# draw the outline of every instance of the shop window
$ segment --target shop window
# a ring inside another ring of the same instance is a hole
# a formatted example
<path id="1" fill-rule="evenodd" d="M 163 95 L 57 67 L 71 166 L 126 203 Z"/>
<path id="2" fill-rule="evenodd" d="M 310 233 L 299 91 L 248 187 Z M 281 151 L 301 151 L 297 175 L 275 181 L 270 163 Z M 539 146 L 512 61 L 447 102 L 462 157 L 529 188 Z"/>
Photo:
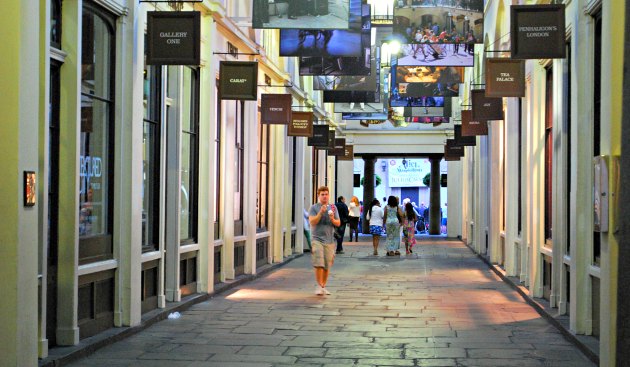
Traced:
<path id="1" fill-rule="evenodd" d="M 518 235 L 521 236 L 522 228 L 522 168 L 523 164 L 522 159 L 522 150 L 523 146 L 522 143 L 523 139 L 522 128 L 522 99 L 518 97 L 518 158 L 517 162 L 518 166 L 518 180 L 517 217 L 517 227 Z"/>
<path id="2" fill-rule="evenodd" d="M 234 164 L 234 218 L 234 235 L 243 235 L 243 208 L 244 192 L 243 187 L 244 181 L 243 177 L 244 173 L 244 120 L 245 116 L 244 111 L 244 101 L 235 101 L 236 107 L 235 139 L 234 150 L 235 148 Z"/>
<path id="3" fill-rule="evenodd" d="M 219 87 L 218 89 L 219 80 L 216 78 L 215 85 L 215 89 L 217 112 L 217 117 L 215 125 L 215 154 L 214 165 L 215 169 L 214 182 L 215 194 L 214 192 L 215 200 L 214 223 L 214 239 L 217 240 L 220 238 L 219 223 L 220 225 L 220 211 L 221 189 L 221 119 L 222 115 L 221 110 L 222 103 L 219 94 Z"/>
<path id="4" fill-rule="evenodd" d="M 317 202 L 317 190 L 319 186 L 319 157 L 318 150 L 314 147 L 312 147 L 312 184 L 312 198 L 311 202 L 313 203 Z"/>
<path id="5" fill-rule="evenodd" d="M 269 141 L 270 125 L 266 124 L 261 124 L 259 118 L 258 127 L 258 135 L 259 139 L 258 150 L 257 170 L 258 178 L 258 184 L 256 210 L 257 224 L 257 232 L 266 231 L 268 227 L 268 191 L 269 169 Z"/>
<path id="6" fill-rule="evenodd" d="M 50 46 L 61 49 L 61 42 L 62 20 L 62 0 L 51 0 L 50 15 Z"/>
<path id="7" fill-rule="evenodd" d="M 198 114 L 199 98 L 199 91 L 198 70 L 190 67 L 183 67 L 183 87 L 180 104 L 181 108 L 181 160 L 180 173 L 181 177 L 180 188 L 180 242 L 183 245 L 197 242 L 197 218 L 198 190 L 198 156 L 199 144 L 198 140 L 199 120 Z"/>
<path id="8" fill-rule="evenodd" d="M 143 161 L 142 220 L 142 252 L 155 251 L 159 249 L 159 227 L 160 215 L 159 204 L 160 182 L 161 124 L 161 66 L 145 65 L 143 91 L 144 114 L 143 125 Z"/>
<path id="9" fill-rule="evenodd" d="M 544 213 L 545 240 L 552 239 L 552 207 L 553 199 L 552 195 L 553 175 L 553 87 L 553 69 L 550 67 L 546 69 L 546 88 L 545 121 L 545 132 L 544 175 L 544 200 L 545 204 Z"/>
<path id="10" fill-rule="evenodd" d="M 112 233 L 113 219 L 114 143 L 114 76 L 115 44 L 114 19 L 105 12 L 87 3 L 83 8 L 82 25 L 81 109 L 80 145 L 79 150 L 80 183 L 79 188 L 79 263 L 83 264 L 112 258 L 113 254 Z"/>
<path id="11" fill-rule="evenodd" d="M 593 97 L 594 110 L 593 123 L 593 156 L 597 156 L 601 153 L 600 148 L 601 126 L 601 64 L 602 42 L 602 13 L 600 9 L 593 17 L 595 30 L 594 35 L 594 65 L 593 76 L 594 80 Z M 599 232 L 593 232 L 593 247 L 592 260 L 595 265 L 600 265 L 601 249 L 601 237 Z"/>
<path id="12" fill-rule="evenodd" d="M 291 224 L 295 225 L 296 212 L 295 207 L 296 209 L 296 186 L 297 182 L 296 178 L 297 166 L 297 150 L 296 137 L 289 137 L 290 145 L 290 153 L 291 185 L 292 189 L 291 198 Z"/>
<path id="13" fill-rule="evenodd" d="M 572 214 L 570 209 L 572 185 L 571 179 L 572 159 L 571 132 L 571 100 L 572 96 L 571 79 L 572 74 L 571 71 L 571 42 L 569 41 L 566 45 L 568 57 L 566 59 L 567 69 L 566 67 L 565 82 L 565 88 L 566 92 L 564 94 L 566 97 L 565 104 L 566 118 L 565 122 L 567 139 L 566 140 L 566 160 L 567 162 L 565 176 L 566 174 L 566 190 L 565 211 L 567 216 L 566 235 L 567 240 L 566 245 L 566 254 L 570 256 L 571 244 L 571 216 Z"/>

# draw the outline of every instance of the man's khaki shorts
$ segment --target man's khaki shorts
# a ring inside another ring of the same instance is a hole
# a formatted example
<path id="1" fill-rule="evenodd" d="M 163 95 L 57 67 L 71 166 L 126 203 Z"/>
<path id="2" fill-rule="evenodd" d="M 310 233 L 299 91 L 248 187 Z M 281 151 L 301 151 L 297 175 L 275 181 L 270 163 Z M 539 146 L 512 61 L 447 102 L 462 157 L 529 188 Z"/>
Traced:
<path id="1" fill-rule="evenodd" d="M 313 267 L 321 267 L 326 269 L 330 269 L 333 265 L 335 256 L 336 244 L 334 243 L 326 244 L 316 241 L 312 241 L 311 255 L 312 263 Z"/>

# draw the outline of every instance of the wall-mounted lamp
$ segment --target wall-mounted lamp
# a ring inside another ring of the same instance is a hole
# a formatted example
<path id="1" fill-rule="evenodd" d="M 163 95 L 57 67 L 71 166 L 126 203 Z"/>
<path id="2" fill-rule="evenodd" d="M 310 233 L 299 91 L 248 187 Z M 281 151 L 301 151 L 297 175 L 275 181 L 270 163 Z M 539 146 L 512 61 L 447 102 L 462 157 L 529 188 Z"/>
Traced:
<path id="1" fill-rule="evenodd" d="M 386 160 L 382 160 L 381 163 L 382 172 L 385 172 L 387 168 L 387 164 Z"/>

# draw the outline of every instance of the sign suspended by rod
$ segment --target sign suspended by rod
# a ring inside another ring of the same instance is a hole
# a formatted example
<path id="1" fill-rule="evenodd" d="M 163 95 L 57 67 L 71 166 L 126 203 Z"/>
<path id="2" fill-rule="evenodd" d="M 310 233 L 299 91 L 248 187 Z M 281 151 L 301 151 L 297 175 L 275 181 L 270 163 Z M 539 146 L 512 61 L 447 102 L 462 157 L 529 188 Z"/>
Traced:
<path id="1" fill-rule="evenodd" d="M 511 59 L 541 59 L 566 58 L 565 19 L 565 4 L 547 4 L 543 5 L 511 5 Z"/>
<path id="2" fill-rule="evenodd" d="M 488 135 L 488 129 L 487 122 L 483 120 L 474 120 L 472 117 L 472 110 L 461 110 L 461 118 L 462 122 L 461 129 L 461 136 L 479 136 Z"/>
<path id="3" fill-rule="evenodd" d="M 258 63 L 254 61 L 221 61 L 220 65 L 219 94 L 220 99 L 225 100 L 257 100 L 258 70 Z"/>
<path id="4" fill-rule="evenodd" d="M 200 12 L 194 11 L 177 11 L 171 12 L 153 11 L 147 13 L 147 52 L 146 63 L 150 65 L 200 65 Z"/>
<path id="5" fill-rule="evenodd" d="M 313 112 L 292 111 L 292 117 L 291 122 L 288 127 L 288 136 L 296 136 L 309 137 L 309 138 L 313 136 Z"/>
<path id="6" fill-rule="evenodd" d="M 525 60 L 515 60 L 504 58 L 488 58 L 486 61 L 485 84 L 485 96 L 493 98 L 508 97 L 525 97 Z"/>
<path id="7" fill-rule="evenodd" d="M 292 102 L 292 98 L 290 94 L 261 94 L 261 122 L 268 124 L 282 124 L 286 125 L 290 123 L 292 116 L 292 112 L 291 108 Z"/>
<path id="8" fill-rule="evenodd" d="M 471 90 L 471 96 L 473 109 L 472 110 L 472 118 L 476 120 L 504 120 L 503 105 L 503 98 L 490 98 L 486 97 L 484 88 L 478 90 Z"/>

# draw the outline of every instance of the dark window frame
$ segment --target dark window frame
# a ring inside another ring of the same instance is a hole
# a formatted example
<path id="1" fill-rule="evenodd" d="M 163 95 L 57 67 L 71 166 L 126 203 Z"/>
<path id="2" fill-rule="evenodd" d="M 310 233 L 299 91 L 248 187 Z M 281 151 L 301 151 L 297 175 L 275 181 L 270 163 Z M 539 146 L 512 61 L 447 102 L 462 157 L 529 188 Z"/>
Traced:
<path id="1" fill-rule="evenodd" d="M 545 123 L 544 174 L 544 228 L 545 240 L 552 240 L 552 231 L 553 221 L 552 217 L 553 189 L 553 101 L 553 87 L 553 69 L 551 66 L 546 69 L 546 82 L 545 105 Z"/>
<path id="2" fill-rule="evenodd" d="M 319 178 L 319 152 L 317 148 L 313 146 L 312 151 L 312 202 L 313 203 L 317 202 L 317 190 L 319 186 L 318 184 Z"/>
<path id="3" fill-rule="evenodd" d="M 593 94 L 593 105 L 594 109 L 593 124 L 593 157 L 597 156 L 601 154 L 601 69 L 602 31 L 602 9 L 600 9 L 593 15 L 594 25 L 594 48 L 593 53 L 594 57 L 593 72 L 594 83 Z M 601 234 L 598 232 L 593 232 L 593 242 L 592 263 L 598 267 L 601 262 Z"/>
<path id="4" fill-rule="evenodd" d="M 292 204 L 291 221 L 294 226 L 296 222 L 296 188 L 297 181 L 296 179 L 297 169 L 297 141 L 296 137 L 290 137 L 289 139 L 291 147 L 291 156 L 292 160 L 291 165 L 291 179 L 292 185 L 291 202 Z"/>
<path id="5" fill-rule="evenodd" d="M 161 124 L 162 102 L 162 66 L 146 65 L 153 70 L 150 75 L 150 93 L 148 97 L 151 101 L 149 101 L 149 108 L 153 108 L 149 112 L 149 116 L 143 116 L 143 129 L 149 127 L 155 131 L 153 145 L 151 152 L 153 153 L 151 158 L 154 168 L 151 179 L 152 183 L 149 188 L 144 187 L 144 194 L 150 196 L 149 201 L 153 208 L 147 214 L 147 229 L 145 233 L 143 222 L 142 241 L 142 252 L 144 253 L 159 250 L 160 234 L 160 202 L 161 172 L 160 168 L 161 160 L 161 141 L 162 133 Z M 144 235 L 150 235 L 149 240 L 145 241 Z M 143 210 L 145 209 L 143 202 Z"/>
<path id="6" fill-rule="evenodd" d="M 219 79 L 215 79 L 216 102 L 217 110 L 217 117 L 215 127 L 215 154 L 216 158 L 215 161 L 216 165 L 215 170 L 216 183 L 215 192 L 215 204 L 214 237 L 215 240 L 220 239 L 220 221 L 221 223 L 220 212 L 221 188 L 222 188 L 221 181 L 221 133 L 222 105 L 220 96 Z"/>
<path id="7" fill-rule="evenodd" d="M 522 228 L 522 193 L 523 189 L 522 180 L 522 168 L 523 164 L 522 159 L 523 140 L 522 125 L 522 111 L 523 113 L 522 104 L 522 98 L 519 98 L 518 101 L 518 184 L 517 223 L 517 227 L 518 235 L 521 236 Z"/>
<path id="8" fill-rule="evenodd" d="M 50 0 L 50 22 L 50 46 L 61 49 L 62 30 L 62 7 L 63 3 L 62 0 Z"/>
<path id="9" fill-rule="evenodd" d="M 88 2 L 84 2 L 82 9 L 82 16 L 89 13 L 100 18 L 110 31 L 111 39 L 109 59 L 110 64 L 109 83 L 109 95 L 105 96 L 101 96 L 94 94 L 81 92 L 81 97 L 100 101 L 106 103 L 110 112 L 108 122 L 108 132 L 109 136 L 107 157 L 108 161 L 108 185 L 107 234 L 95 236 L 79 236 L 79 265 L 111 259 L 113 258 L 113 223 L 115 200 L 114 172 L 115 168 L 115 110 L 116 106 L 115 95 L 116 86 L 115 82 L 116 72 L 116 17 L 112 14 L 95 4 Z M 84 248 L 88 248 L 88 254 L 96 253 L 95 254 L 81 257 Z M 99 247 L 107 249 L 107 252 L 97 253 Z M 87 50 L 83 49 L 83 53 L 82 57 L 85 57 Z M 82 33 L 82 43 L 84 36 Z"/>
<path id="10" fill-rule="evenodd" d="M 566 239 L 567 237 L 566 248 L 566 254 L 570 256 L 571 244 L 571 226 L 570 226 L 572 214 L 570 209 L 571 205 L 571 199 L 572 183 L 571 179 L 572 161 L 572 145 L 571 138 L 572 130 L 571 121 L 572 117 L 571 112 L 571 104 L 572 92 L 571 83 L 572 73 L 571 69 L 572 65 L 571 60 L 571 49 L 572 45 L 570 40 L 567 40 L 566 46 L 567 48 L 567 73 L 565 79 L 565 91 L 564 95 L 566 96 L 565 106 L 566 114 L 566 131 L 567 135 L 566 144 L 566 151 L 567 165 L 565 174 L 567 186 L 566 191 L 566 198 L 565 209 L 567 214 Z M 567 288 L 567 293 L 569 292 Z"/>
<path id="11" fill-rule="evenodd" d="M 245 105 L 243 100 L 235 101 L 236 113 L 234 146 L 235 150 L 235 162 L 237 165 L 235 172 L 237 176 L 235 179 L 235 184 L 238 189 L 234 192 L 238 192 L 240 197 L 239 202 L 239 217 L 234 219 L 234 236 L 243 235 L 244 231 L 243 219 L 244 217 L 244 167 L 245 163 L 244 156 L 244 140 L 245 136 L 244 132 L 245 118 Z"/>
<path id="12" fill-rule="evenodd" d="M 184 245 L 197 243 L 198 239 L 198 218 L 199 178 L 199 116 L 200 94 L 200 87 L 199 68 L 196 67 L 184 66 L 184 72 L 191 71 L 191 108 L 190 115 L 191 119 L 190 130 L 181 129 L 182 136 L 185 134 L 191 137 L 190 158 L 191 165 L 190 177 L 190 189 L 188 193 L 189 197 L 189 211 L 191 214 L 191 219 L 189 222 L 189 232 L 191 236 L 187 238 L 180 238 L 180 245 Z"/>
<path id="13" fill-rule="evenodd" d="M 260 133 L 258 138 L 259 142 L 259 148 L 257 160 L 258 168 L 258 187 L 257 210 L 258 214 L 256 222 L 257 222 L 257 232 L 263 232 L 267 230 L 269 223 L 268 212 L 269 204 L 268 200 L 269 182 L 269 156 L 270 124 L 262 124 L 259 117 L 258 125 L 260 129 Z M 263 177 L 263 172 L 266 183 L 264 193 L 262 189 Z M 263 195 L 264 197 L 264 214 L 260 207 L 263 202 Z"/>

